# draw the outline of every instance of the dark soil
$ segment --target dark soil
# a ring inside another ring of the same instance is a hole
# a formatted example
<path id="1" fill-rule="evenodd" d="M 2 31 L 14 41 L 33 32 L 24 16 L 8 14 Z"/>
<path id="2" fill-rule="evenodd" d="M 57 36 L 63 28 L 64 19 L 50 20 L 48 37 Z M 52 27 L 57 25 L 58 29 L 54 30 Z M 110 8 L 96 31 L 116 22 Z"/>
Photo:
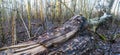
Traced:
<path id="1" fill-rule="evenodd" d="M 114 21 L 116 22 L 112 24 L 111 20 L 110 22 L 105 22 L 107 23 L 103 24 L 98 28 L 97 33 L 104 35 L 106 38 L 106 40 L 102 40 L 99 36 L 86 30 L 80 33 L 78 33 L 75 35 L 76 36 L 72 38 L 68 41 L 63 44 L 59 45 L 57 45 L 57 47 L 50 49 L 49 54 L 66 55 L 120 55 L 120 26 L 117 25 L 120 25 L 119 22 L 120 21 Z M 17 43 L 21 43 L 22 42 L 27 41 L 28 37 L 27 32 L 26 34 L 26 29 L 25 29 L 23 24 L 22 24 L 21 20 L 18 20 L 17 25 L 17 41 L 18 39 Z M 33 19 L 31 23 L 31 36 L 33 37 L 35 33 L 36 33 L 36 36 L 38 36 L 42 34 L 45 30 L 41 23 L 39 19 Z M 6 28 L 9 26 L 5 25 L 4 27 L 5 27 L 4 29 L 5 37 L 4 41 L 1 41 L 0 42 L 0 47 L 7 46 L 11 45 L 11 29 L 10 31 L 11 26 L 10 28 Z M 84 46 L 78 46 L 82 43 L 79 43 L 83 40 L 84 40 L 88 41 L 86 40 L 90 41 L 86 44 L 85 45 L 85 46 L 88 45 L 92 46 L 91 49 L 84 51 L 83 50 L 85 49 L 80 49 Z M 57 26 L 58 25 L 53 25 L 52 21 L 51 23 L 50 20 L 47 20 L 45 24 L 45 25 L 47 28 L 46 30 L 53 27 Z M 117 36 L 114 40 L 112 37 L 116 35 L 117 35 L 119 34 L 119 36 Z M 26 21 L 26 25 L 28 24 L 26 20 L 25 23 Z M 6 22 L 6 24 L 10 24 L 8 23 Z M 38 32 L 37 34 L 36 32 L 37 30 Z M 0 38 L 0 40 L 2 40 L 2 38 Z M 37 29 L 40 28 L 39 30 Z M 87 38 L 82 38 L 85 37 Z"/>
<path id="2" fill-rule="evenodd" d="M 57 55 L 120 55 L 120 36 L 118 36 L 114 39 L 113 37 L 118 34 L 120 34 L 120 30 L 119 21 L 116 20 L 115 23 L 111 24 L 113 23 L 110 21 L 105 24 L 100 25 L 97 31 L 97 33 L 101 34 L 105 36 L 106 40 L 102 40 L 99 36 L 93 33 L 90 33 L 92 32 L 86 30 L 75 35 L 76 36 L 72 38 L 68 41 L 63 44 L 59 45 L 55 48 L 55 47 L 51 49 L 50 48 L 50 53 L 48 54 Z M 83 41 L 83 40 L 87 40 L 83 42 L 85 42 L 85 44 L 81 42 Z M 80 45 L 82 44 L 83 46 Z"/>

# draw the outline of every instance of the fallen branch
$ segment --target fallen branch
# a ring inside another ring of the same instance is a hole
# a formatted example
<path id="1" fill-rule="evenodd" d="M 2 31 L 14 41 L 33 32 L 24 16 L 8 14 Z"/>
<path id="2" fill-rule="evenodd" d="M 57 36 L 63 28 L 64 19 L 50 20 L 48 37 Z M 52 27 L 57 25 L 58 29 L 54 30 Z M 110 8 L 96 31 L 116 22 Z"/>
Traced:
<path id="1" fill-rule="evenodd" d="M 19 48 L 23 48 L 29 46 L 36 44 L 37 43 L 31 43 L 27 44 L 25 43 L 21 43 L 23 44 L 14 45 L 7 47 L 0 48 L 0 51 L 6 50 L 6 49 Z"/>
<path id="2" fill-rule="evenodd" d="M 105 14 L 99 18 L 97 18 L 99 17 L 88 20 L 88 24 L 90 25 L 94 25 L 92 26 L 99 25 L 97 24 L 104 22 L 105 20 L 106 22 L 108 18 L 109 19 L 112 15 L 108 15 L 107 13 L 103 13 Z"/>
<path id="3" fill-rule="evenodd" d="M 13 53 L 13 55 L 16 55 L 27 54 L 33 55 L 46 51 L 46 48 L 43 46 L 35 46 L 37 47 L 33 48 L 23 51 L 18 51 L 17 53 Z M 22 49 L 21 48 L 21 50 L 22 50 Z"/>

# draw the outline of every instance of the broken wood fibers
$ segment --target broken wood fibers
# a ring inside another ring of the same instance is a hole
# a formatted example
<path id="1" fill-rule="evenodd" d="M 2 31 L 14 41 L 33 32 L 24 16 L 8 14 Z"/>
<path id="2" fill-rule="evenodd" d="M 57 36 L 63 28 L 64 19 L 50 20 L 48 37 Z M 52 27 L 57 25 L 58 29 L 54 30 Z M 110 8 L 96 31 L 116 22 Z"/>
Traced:
<path id="1" fill-rule="evenodd" d="M 28 54 L 33 55 L 38 54 L 42 52 L 45 52 L 48 48 L 49 47 L 52 45 L 59 44 L 64 42 L 71 38 L 78 30 L 81 23 L 82 25 L 83 20 L 81 19 L 79 15 L 75 15 L 77 16 L 74 16 L 62 25 L 62 26 L 55 28 L 52 30 L 51 29 L 44 33 L 40 36 L 37 38 L 37 40 L 29 42 L 23 43 L 10 47 L 3 48 L 0 50 L 10 49 L 14 49 L 14 52 L 13 50 L 11 55 L 15 55 Z M 20 48 L 16 48 L 18 47 L 20 47 Z M 24 46 L 22 47 L 19 46 Z"/>

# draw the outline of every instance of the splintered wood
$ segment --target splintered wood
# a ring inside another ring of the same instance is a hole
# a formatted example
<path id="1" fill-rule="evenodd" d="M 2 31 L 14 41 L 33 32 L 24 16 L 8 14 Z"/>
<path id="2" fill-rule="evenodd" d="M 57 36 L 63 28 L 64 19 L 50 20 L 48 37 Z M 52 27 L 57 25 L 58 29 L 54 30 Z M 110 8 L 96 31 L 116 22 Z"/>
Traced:
<path id="1" fill-rule="evenodd" d="M 0 55 L 5 55 L 3 54 L 8 55 L 23 55 L 21 54 L 25 55 L 23 54 L 28 55 L 38 55 L 42 54 L 43 55 L 45 52 L 45 55 L 48 51 L 48 50 L 52 49 L 49 47 L 53 45 L 65 43 L 66 41 L 72 37 L 75 37 L 72 35 L 76 35 L 74 34 L 79 30 L 81 30 L 80 27 L 82 24 L 83 26 L 86 25 L 82 22 L 84 22 L 82 17 L 78 15 L 77 15 L 75 16 L 74 16 L 62 25 L 62 26 L 50 29 L 38 37 L 37 36 L 37 40 L 30 41 L 18 44 L 19 45 L 12 45 L 14 46 L 0 48 Z M 84 37 L 82 38 L 84 39 L 80 38 L 81 41 L 79 41 L 79 45 L 77 44 L 75 44 L 77 46 L 78 45 L 82 51 L 78 53 L 80 53 L 81 54 L 85 52 L 86 51 L 91 48 L 90 45 L 91 47 L 93 43 L 90 43 L 91 39 L 90 41 L 90 38 Z M 111 18 L 111 15 L 107 15 L 107 13 L 103 13 L 105 14 L 99 18 L 93 19 L 89 19 L 91 20 L 87 21 L 87 25 L 88 24 L 91 26 L 93 26 L 99 23 L 101 23 L 109 19 L 110 16 Z M 69 50 L 64 51 L 65 47 L 64 49 L 64 45 L 61 49 L 63 49 L 64 52 L 68 52 L 67 51 L 69 52 Z M 70 43 L 72 43 L 74 45 L 74 41 L 70 41 Z M 68 47 L 71 49 L 72 49 L 72 47 Z M 51 54 L 54 52 L 49 53 Z M 86 44 L 89 43 L 91 44 Z M 85 28 L 84 26 L 83 28 Z M 67 42 L 69 43 L 69 41 Z M 67 44 L 69 45 L 71 44 Z M 3 51 L 4 50 L 6 51 Z"/>
<path id="2" fill-rule="evenodd" d="M 9 49 L 13 49 L 15 50 L 11 52 L 12 55 L 16 55 L 27 54 L 33 55 L 41 53 L 47 51 L 45 50 L 49 50 L 48 49 L 51 45 L 63 43 L 64 42 L 71 38 L 78 30 L 80 25 L 81 25 L 83 21 L 81 17 L 79 15 L 75 15 L 77 16 L 74 16 L 66 22 L 61 26 L 56 28 L 51 29 L 47 31 L 37 38 L 38 39 L 30 42 L 22 43 L 15 46 L 19 46 L 18 47 L 14 47 L 10 48 L 12 47 L 7 47 L 1 50 Z M 21 45 L 25 47 L 21 47 L 18 45 Z M 32 43 L 31 45 L 26 45 L 29 44 Z"/>

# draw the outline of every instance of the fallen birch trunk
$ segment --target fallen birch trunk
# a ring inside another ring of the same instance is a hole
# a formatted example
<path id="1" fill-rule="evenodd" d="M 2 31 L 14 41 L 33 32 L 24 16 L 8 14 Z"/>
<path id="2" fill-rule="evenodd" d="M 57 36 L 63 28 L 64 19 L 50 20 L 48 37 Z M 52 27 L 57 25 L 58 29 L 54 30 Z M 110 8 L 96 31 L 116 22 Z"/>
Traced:
<path id="1" fill-rule="evenodd" d="M 103 13 L 105 14 L 99 18 L 99 17 L 88 20 L 89 25 L 94 25 L 92 26 L 98 25 L 98 24 L 108 20 L 109 18 L 110 20 L 111 15 L 106 14 L 108 13 Z"/>
<path id="2" fill-rule="evenodd" d="M 84 55 L 85 54 L 86 55 L 86 52 L 91 52 L 92 50 L 93 48 L 94 50 L 95 45 L 94 47 L 94 42 L 96 42 L 93 38 L 93 36 L 87 35 L 83 33 L 81 33 L 85 35 L 83 36 L 82 34 L 82 36 L 75 34 L 77 35 L 73 37 L 75 38 L 73 38 L 68 41 L 64 43 L 63 44 L 63 45 L 58 47 L 54 49 L 51 49 L 51 53 L 50 51 L 49 55 L 77 55 L 75 54 L 80 55 Z M 99 18 L 89 19 L 91 20 L 86 23 L 93 26 L 95 25 L 99 25 L 98 24 L 108 20 L 111 18 L 108 18 L 112 16 L 111 15 L 107 15 L 105 14 Z M 93 31 L 92 29 L 91 31 Z"/>
<path id="3" fill-rule="evenodd" d="M 74 36 L 72 35 L 76 35 L 75 34 L 79 29 L 80 25 L 84 24 L 83 23 L 83 21 L 81 17 L 82 16 L 77 15 L 73 17 L 66 22 L 61 26 L 53 29 L 51 29 L 48 31 L 44 33 L 40 36 L 39 36 L 37 40 L 30 42 L 26 42 L 26 44 L 31 43 L 33 44 L 29 45 L 24 45 L 24 43 L 21 43 L 22 46 L 24 46 L 24 47 L 18 46 L 20 45 L 15 45 L 19 47 L 10 47 L 0 48 L 0 50 L 13 49 L 15 49 L 9 53 L 7 51 L 8 54 L 6 55 L 11 55 L 9 54 L 13 55 L 17 55 L 26 54 L 35 55 L 46 51 L 47 49 L 48 51 L 50 46 L 63 43 L 72 37 Z M 111 17 L 111 15 L 107 15 L 106 12 L 104 15 L 99 18 L 95 20 L 94 19 L 90 19 L 90 21 L 88 21 L 88 24 L 93 25 L 100 23 L 103 21 L 108 21 L 105 19 L 109 19 L 107 18 Z M 87 43 L 86 40 L 81 41 L 85 43 L 84 44 Z M 83 46 L 83 44 L 82 44 L 79 46 Z"/>

